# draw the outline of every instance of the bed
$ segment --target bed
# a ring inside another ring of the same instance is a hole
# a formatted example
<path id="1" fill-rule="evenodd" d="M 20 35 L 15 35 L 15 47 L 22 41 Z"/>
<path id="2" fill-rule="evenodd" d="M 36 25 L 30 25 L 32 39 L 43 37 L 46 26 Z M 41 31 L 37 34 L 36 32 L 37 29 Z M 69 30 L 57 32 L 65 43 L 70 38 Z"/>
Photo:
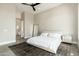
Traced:
<path id="1" fill-rule="evenodd" d="M 58 33 L 43 33 L 39 36 L 33 37 L 29 39 L 26 41 L 27 43 L 40 48 L 45 50 L 56 54 L 57 50 L 59 46 L 62 41 L 61 38 L 62 34 Z"/>

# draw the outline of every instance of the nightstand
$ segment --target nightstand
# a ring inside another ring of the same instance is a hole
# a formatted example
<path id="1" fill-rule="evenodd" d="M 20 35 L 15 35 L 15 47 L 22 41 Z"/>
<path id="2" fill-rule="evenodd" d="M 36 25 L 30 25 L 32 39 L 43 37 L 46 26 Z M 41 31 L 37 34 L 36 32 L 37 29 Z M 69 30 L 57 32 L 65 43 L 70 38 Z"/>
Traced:
<path id="1" fill-rule="evenodd" d="M 64 42 L 68 43 L 72 43 L 72 36 L 70 35 L 63 35 L 62 40 Z"/>

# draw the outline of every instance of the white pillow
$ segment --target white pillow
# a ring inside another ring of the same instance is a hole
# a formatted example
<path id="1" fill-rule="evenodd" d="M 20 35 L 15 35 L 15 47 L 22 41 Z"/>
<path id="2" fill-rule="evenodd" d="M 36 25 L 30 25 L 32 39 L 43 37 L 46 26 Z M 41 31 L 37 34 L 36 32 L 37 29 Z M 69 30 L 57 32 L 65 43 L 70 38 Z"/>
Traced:
<path id="1" fill-rule="evenodd" d="M 47 37 L 54 38 L 61 39 L 61 34 L 57 33 L 48 33 Z"/>
<path id="2" fill-rule="evenodd" d="M 48 33 L 43 33 L 39 36 L 46 36 L 47 38 Z"/>

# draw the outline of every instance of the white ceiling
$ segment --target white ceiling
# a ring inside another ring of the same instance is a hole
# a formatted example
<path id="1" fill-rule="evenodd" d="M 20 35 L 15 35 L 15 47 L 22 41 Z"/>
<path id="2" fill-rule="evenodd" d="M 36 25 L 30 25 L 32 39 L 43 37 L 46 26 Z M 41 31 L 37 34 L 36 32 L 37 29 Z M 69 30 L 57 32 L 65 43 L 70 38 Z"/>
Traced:
<path id="1" fill-rule="evenodd" d="M 16 4 L 17 11 L 24 12 L 22 11 L 26 11 L 32 13 L 34 12 L 32 8 L 33 7 L 27 6 L 29 5 L 24 5 L 20 3 Z"/>
<path id="2" fill-rule="evenodd" d="M 62 4 L 59 3 L 42 3 L 40 4 L 36 6 L 35 5 L 36 10 L 35 13 L 37 13 L 42 12 L 47 10 L 58 6 Z"/>
<path id="3" fill-rule="evenodd" d="M 36 6 L 35 7 L 36 11 L 33 11 L 32 7 L 25 5 L 19 4 L 15 4 L 17 5 L 17 9 L 21 11 L 25 11 L 33 13 L 39 13 L 47 10 L 58 6 L 62 4 L 60 3 L 42 3 Z"/>

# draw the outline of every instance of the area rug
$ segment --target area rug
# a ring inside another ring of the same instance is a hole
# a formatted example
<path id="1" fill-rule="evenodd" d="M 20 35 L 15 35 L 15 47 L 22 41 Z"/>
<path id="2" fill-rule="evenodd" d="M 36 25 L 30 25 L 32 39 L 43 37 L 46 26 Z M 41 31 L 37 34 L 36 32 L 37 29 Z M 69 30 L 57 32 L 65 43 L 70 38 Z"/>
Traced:
<path id="1" fill-rule="evenodd" d="M 16 56 L 65 56 L 69 55 L 70 49 L 71 44 L 67 44 L 61 43 L 58 49 L 56 54 L 49 52 L 45 50 L 39 48 L 26 43 L 27 42 L 25 42 L 11 46 L 8 47 L 14 52 Z"/>

